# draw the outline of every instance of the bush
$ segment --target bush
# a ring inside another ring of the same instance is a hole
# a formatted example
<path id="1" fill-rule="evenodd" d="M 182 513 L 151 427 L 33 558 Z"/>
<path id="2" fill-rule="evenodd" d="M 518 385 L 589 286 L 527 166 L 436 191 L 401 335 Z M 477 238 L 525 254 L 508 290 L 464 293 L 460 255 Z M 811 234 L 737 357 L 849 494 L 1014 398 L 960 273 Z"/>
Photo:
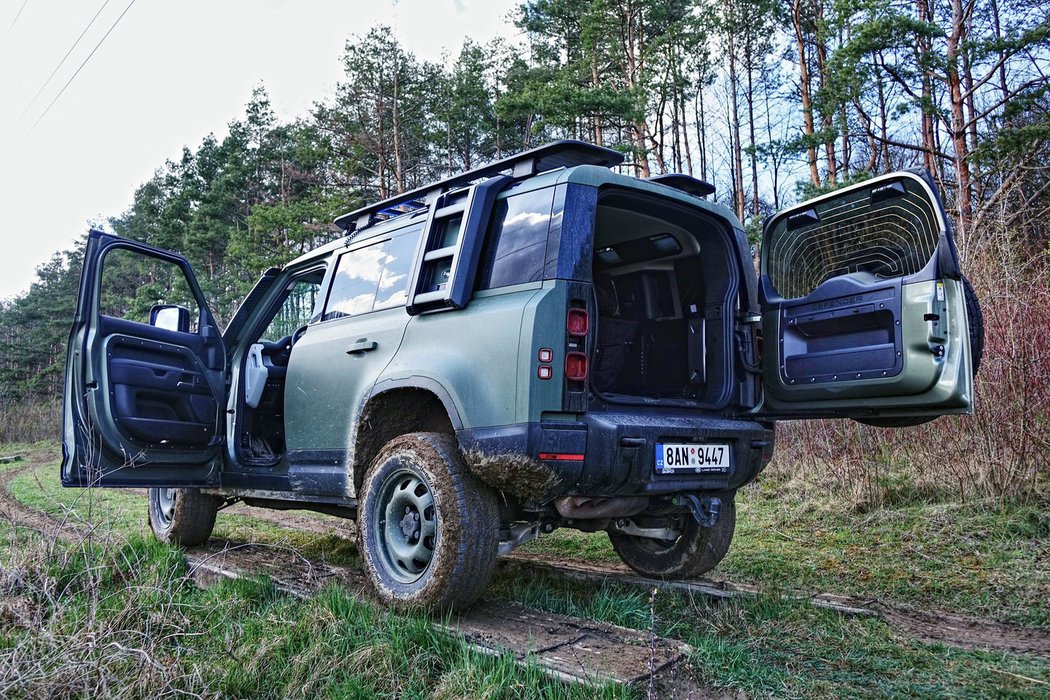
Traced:
<path id="1" fill-rule="evenodd" d="M 30 398 L 0 398 L 0 443 L 29 443 L 43 440 L 56 441 L 61 437 L 62 406 L 60 396 L 52 399 Z"/>

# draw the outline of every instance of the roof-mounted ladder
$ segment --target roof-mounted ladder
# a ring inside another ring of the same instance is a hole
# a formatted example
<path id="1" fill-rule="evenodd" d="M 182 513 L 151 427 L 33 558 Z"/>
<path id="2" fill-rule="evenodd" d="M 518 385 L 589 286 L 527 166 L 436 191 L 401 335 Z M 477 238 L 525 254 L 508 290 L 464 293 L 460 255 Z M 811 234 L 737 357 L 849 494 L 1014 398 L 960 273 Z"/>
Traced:
<path id="1" fill-rule="evenodd" d="M 549 170 L 586 164 L 611 167 L 621 164 L 624 159 L 623 154 L 610 149 L 575 140 L 560 140 L 494 162 L 410 191 L 340 216 L 335 220 L 335 224 L 349 235 L 383 219 L 417 210 L 433 202 L 444 193 L 468 186 L 478 180 L 508 173 L 512 179 L 521 179 Z"/>
<path id="2" fill-rule="evenodd" d="M 497 175 L 470 187 L 465 194 L 459 190 L 438 195 L 431 205 L 415 260 L 406 309 L 411 316 L 430 311 L 463 308 L 471 296 L 482 245 L 496 197 L 511 178 L 506 176 Z"/>

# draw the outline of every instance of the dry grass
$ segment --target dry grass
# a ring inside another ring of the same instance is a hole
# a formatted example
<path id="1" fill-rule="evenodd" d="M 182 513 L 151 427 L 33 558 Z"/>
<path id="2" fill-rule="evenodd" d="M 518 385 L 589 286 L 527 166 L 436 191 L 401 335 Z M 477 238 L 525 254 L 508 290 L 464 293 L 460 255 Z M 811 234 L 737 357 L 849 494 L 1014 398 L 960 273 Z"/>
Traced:
<path id="1" fill-rule="evenodd" d="M 43 440 L 57 441 L 60 437 L 62 419 L 61 397 L 56 397 L 52 400 L 27 398 L 15 399 L 10 398 L 0 399 L 0 444 L 37 442 Z"/>

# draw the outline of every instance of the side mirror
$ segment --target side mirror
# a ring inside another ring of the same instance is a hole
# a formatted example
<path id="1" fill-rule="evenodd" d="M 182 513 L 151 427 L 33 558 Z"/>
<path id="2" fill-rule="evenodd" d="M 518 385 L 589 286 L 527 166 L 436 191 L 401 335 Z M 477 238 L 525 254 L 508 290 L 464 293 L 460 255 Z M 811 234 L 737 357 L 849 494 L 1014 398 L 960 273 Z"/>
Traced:
<path id="1" fill-rule="evenodd" d="M 190 314 L 189 309 L 176 305 L 156 305 L 151 308 L 150 315 L 150 325 L 163 329 L 185 333 L 188 333 L 190 329 Z"/>

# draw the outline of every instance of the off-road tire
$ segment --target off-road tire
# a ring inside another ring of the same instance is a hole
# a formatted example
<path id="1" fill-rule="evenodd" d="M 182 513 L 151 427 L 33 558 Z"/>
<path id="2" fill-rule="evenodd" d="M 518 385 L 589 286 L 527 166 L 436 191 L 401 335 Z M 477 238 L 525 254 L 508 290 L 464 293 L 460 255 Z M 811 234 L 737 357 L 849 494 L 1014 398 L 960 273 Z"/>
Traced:
<path id="1" fill-rule="evenodd" d="M 614 549 L 624 563 L 640 575 L 656 578 L 679 579 L 699 576 L 713 569 L 724 557 L 730 548 L 735 528 L 735 505 L 733 501 L 723 502 L 718 519 L 714 525 L 708 528 L 700 527 L 691 514 L 683 514 L 679 520 L 683 531 L 677 540 L 670 542 L 609 531 L 608 535 Z"/>
<path id="2" fill-rule="evenodd" d="M 386 444 L 369 469 L 364 479 L 358 517 L 360 548 L 366 574 L 381 599 L 400 607 L 419 607 L 441 611 L 468 606 L 480 597 L 495 571 L 499 533 L 499 512 L 495 493 L 469 473 L 455 437 L 443 434 L 420 432 L 399 436 Z M 425 519 L 432 530 L 429 560 L 423 562 L 427 553 L 422 548 Z M 428 515 L 412 504 L 426 503 L 429 492 L 434 511 Z M 397 503 L 409 509 L 404 520 L 394 523 L 388 515 L 402 513 Z M 421 553 L 421 560 L 402 556 L 405 551 Z M 422 500 L 414 500 L 409 489 L 423 493 Z M 413 516 L 421 529 L 414 530 Z"/>
<path id="3" fill-rule="evenodd" d="M 983 356 L 984 346 L 984 321 L 983 312 L 978 298 L 968 278 L 964 274 L 962 282 L 969 325 L 970 344 L 973 374 L 976 378 Z"/>
<path id="4" fill-rule="evenodd" d="M 181 546 L 196 546 L 205 543 L 212 533 L 221 499 L 215 496 L 202 493 L 199 489 L 171 489 L 149 488 L 149 524 L 158 540 Z M 166 491 L 175 499 L 173 504 L 167 503 Z"/>

